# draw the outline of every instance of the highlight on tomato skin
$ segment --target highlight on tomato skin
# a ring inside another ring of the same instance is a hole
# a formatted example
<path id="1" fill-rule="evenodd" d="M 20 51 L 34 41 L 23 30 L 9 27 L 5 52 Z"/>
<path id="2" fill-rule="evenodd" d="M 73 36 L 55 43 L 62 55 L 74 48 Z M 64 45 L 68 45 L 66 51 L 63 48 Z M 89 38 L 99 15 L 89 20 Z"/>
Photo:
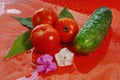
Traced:
<path id="1" fill-rule="evenodd" d="M 32 30 L 30 39 L 32 44 L 37 52 L 49 53 L 49 52 L 60 45 L 60 36 L 57 30 L 53 28 L 54 27 L 48 24 L 42 24 L 37 26 Z"/>
<path id="2" fill-rule="evenodd" d="M 54 9 L 48 8 L 42 8 L 40 9 L 33 14 L 32 19 L 33 26 L 36 27 L 37 25 L 44 24 L 49 24 L 54 25 L 58 19 L 58 17 L 56 13 L 54 13 L 56 12 L 52 10 Z"/>
<path id="3" fill-rule="evenodd" d="M 70 18 L 64 17 L 66 18 L 63 18 L 59 19 L 56 23 L 55 28 L 59 33 L 60 34 L 61 42 L 65 43 L 69 43 L 72 42 L 76 34 L 78 33 L 79 29 L 77 24 L 76 21 Z"/>

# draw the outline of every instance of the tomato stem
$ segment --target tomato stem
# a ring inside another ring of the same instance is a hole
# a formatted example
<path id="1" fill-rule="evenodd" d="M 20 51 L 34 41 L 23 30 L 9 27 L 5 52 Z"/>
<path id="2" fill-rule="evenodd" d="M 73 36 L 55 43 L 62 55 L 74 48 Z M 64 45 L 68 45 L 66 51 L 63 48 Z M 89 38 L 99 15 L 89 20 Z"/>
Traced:
<path id="1" fill-rule="evenodd" d="M 69 32 L 69 30 L 67 26 L 65 26 L 64 29 L 65 32 Z"/>
<path id="2" fill-rule="evenodd" d="M 37 20 L 38 21 L 42 20 L 41 19 L 38 15 Z"/>
<path id="3" fill-rule="evenodd" d="M 40 30 L 39 35 L 42 35 L 44 32 L 44 30 Z"/>

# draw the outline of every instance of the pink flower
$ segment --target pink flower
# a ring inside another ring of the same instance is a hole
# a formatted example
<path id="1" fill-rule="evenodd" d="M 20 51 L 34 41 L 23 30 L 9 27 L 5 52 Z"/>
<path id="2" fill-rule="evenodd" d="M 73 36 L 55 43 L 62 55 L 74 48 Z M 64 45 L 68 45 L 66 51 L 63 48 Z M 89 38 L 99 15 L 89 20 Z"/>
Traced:
<path id="1" fill-rule="evenodd" d="M 37 63 L 41 65 L 37 66 L 37 71 L 40 72 L 45 71 L 46 74 L 51 71 L 54 70 L 56 70 L 57 66 L 55 62 L 52 62 L 53 58 L 51 55 L 46 54 L 42 56 L 41 56 L 37 59 Z"/>

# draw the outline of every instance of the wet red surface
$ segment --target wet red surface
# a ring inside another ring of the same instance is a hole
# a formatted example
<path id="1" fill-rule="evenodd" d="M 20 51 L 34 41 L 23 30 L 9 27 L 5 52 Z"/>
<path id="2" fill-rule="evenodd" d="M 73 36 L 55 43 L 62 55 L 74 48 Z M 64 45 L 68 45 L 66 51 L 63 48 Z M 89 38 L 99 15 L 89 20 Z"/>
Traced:
<path id="1" fill-rule="evenodd" d="M 74 62 L 73 65 L 65 67 L 58 67 L 56 71 L 53 71 L 46 75 L 44 73 L 38 74 L 44 78 L 40 78 L 40 80 L 87 80 L 120 80 L 120 12 L 116 4 L 118 3 L 116 1 L 114 5 L 110 5 L 111 2 L 105 3 L 101 2 L 101 3 L 97 2 L 95 3 L 100 5 L 91 5 L 90 7 L 90 11 L 89 8 L 86 6 L 89 6 L 89 4 L 92 4 L 92 1 L 88 1 L 85 7 L 82 3 L 82 2 L 70 1 L 66 0 L 65 1 L 61 0 L 60 1 L 62 1 L 61 3 L 58 1 L 60 0 L 52 1 L 54 0 L 43 0 L 50 2 L 50 3 L 48 3 L 41 1 L 22 1 L 22 0 L 16 5 L 13 3 L 5 4 L 4 12 L 5 13 L 0 16 L 1 17 L 0 22 L 0 38 L 1 36 L 0 43 L 1 47 L 0 48 L 0 74 L 0 80 L 15 80 L 20 77 L 26 76 L 30 77 L 29 76 L 33 70 L 32 56 L 31 51 L 27 51 L 27 52 L 9 59 L 5 61 L 2 60 L 8 52 L 12 45 L 15 39 L 23 32 L 27 30 L 25 27 L 24 27 L 11 17 L 12 16 L 28 17 L 33 15 L 34 12 L 40 8 L 45 7 L 49 7 L 53 9 L 58 15 L 61 10 L 63 8 L 54 4 L 58 4 L 62 6 L 67 5 L 67 7 L 77 11 L 71 11 L 80 28 L 82 27 L 82 26 L 90 16 L 91 12 L 99 6 L 103 4 L 108 5 L 112 11 L 113 15 L 113 19 L 112 23 L 111 28 L 106 38 L 102 44 L 99 49 L 98 49 L 93 53 L 92 54 L 83 56 L 84 55 L 77 55 L 77 54 L 71 46 L 73 45 L 63 45 L 65 46 L 76 54 L 74 58 Z M 20 11 L 22 12 L 17 14 L 9 13 L 9 15 L 6 11 L 11 9 L 15 9 Z M 70 3 L 74 3 L 74 5 L 70 5 Z M 77 5 L 81 5 L 80 8 L 78 8 L 79 6 Z M 83 1 L 84 4 L 86 2 L 84 1 Z M 54 50 L 53 52 L 50 53 L 54 53 Z M 51 4 L 51 3 L 55 3 L 53 4 Z"/>
<path id="2" fill-rule="evenodd" d="M 42 1 L 48 2 L 54 4 L 60 5 L 61 6 L 65 6 L 69 7 L 69 8 L 79 12 L 90 14 L 96 9 L 101 6 L 106 6 L 110 8 L 114 8 L 120 10 L 119 4 L 119 0 L 114 1 L 116 0 L 44 0 Z"/>

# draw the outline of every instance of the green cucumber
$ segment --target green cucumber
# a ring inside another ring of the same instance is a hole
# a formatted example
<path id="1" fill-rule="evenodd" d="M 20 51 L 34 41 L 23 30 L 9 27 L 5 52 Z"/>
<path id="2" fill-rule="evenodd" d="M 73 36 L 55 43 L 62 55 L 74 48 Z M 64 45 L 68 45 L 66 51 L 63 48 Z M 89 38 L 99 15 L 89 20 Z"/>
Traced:
<path id="1" fill-rule="evenodd" d="M 87 20 L 87 21 L 82 27 L 78 33 L 75 37 L 74 42 L 73 42 L 75 50 L 80 53 L 83 54 L 88 54 L 96 50 L 100 45 L 106 36 L 110 27 L 112 20 L 112 13 L 110 9 L 106 7 L 101 7 L 97 9 L 91 16 L 89 20 Z"/>

